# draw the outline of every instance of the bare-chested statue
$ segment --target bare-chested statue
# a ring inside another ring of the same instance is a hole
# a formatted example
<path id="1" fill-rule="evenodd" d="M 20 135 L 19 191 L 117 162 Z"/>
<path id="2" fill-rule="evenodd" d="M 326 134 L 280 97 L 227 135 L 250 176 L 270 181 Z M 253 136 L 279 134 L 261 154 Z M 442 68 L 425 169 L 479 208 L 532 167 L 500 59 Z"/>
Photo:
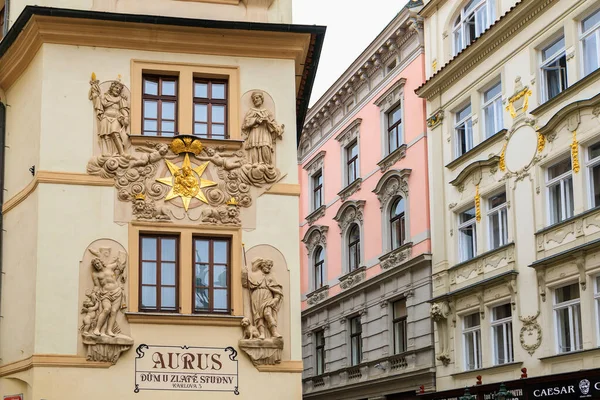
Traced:
<path id="1" fill-rule="evenodd" d="M 93 333 L 98 336 L 104 333 L 109 336 L 115 336 L 119 332 L 115 332 L 117 312 L 122 308 L 123 289 L 119 281 L 119 277 L 123 272 L 124 265 L 122 265 L 117 261 L 106 264 L 99 258 L 94 258 L 91 262 L 93 268 L 92 277 L 94 285 L 94 289 L 101 304 L 101 310 L 99 314 L 96 326 Z"/>
<path id="2" fill-rule="evenodd" d="M 98 135 L 100 139 L 100 143 L 102 155 L 107 156 L 116 154 L 120 155 L 124 155 L 124 146 L 122 134 L 129 124 L 130 113 L 129 102 L 124 92 L 124 87 L 122 83 L 118 81 L 112 81 L 109 90 L 103 94 L 98 80 L 92 79 L 90 83 L 89 99 L 92 100 L 98 122 Z"/>

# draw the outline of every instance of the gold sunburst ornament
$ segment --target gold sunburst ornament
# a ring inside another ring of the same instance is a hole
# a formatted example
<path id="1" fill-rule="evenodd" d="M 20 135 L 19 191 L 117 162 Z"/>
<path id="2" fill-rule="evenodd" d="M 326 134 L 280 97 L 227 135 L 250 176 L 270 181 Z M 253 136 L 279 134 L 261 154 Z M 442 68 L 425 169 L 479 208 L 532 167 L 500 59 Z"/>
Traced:
<path id="1" fill-rule="evenodd" d="M 180 167 L 165 159 L 165 161 L 171 173 L 171 177 L 160 178 L 156 181 L 171 187 L 170 191 L 165 198 L 165 202 L 179 196 L 182 199 L 185 211 L 188 211 L 189 205 L 192 198 L 195 198 L 205 203 L 209 203 L 201 189 L 214 186 L 218 183 L 209 180 L 203 179 L 202 176 L 209 163 L 210 162 L 206 162 L 197 167 L 193 168 L 189 159 L 189 155 L 186 153 L 182 166 Z"/>

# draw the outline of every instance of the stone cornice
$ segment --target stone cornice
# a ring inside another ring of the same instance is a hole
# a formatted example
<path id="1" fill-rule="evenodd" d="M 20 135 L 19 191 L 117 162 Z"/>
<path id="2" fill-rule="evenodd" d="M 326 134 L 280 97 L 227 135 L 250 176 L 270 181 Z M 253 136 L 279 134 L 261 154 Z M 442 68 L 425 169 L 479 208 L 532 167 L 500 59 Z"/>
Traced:
<path id="1" fill-rule="evenodd" d="M 528 26 L 554 3 L 559 0 L 544 0 L 540 1 L 522 1 L 518 3 L 470 45 L 449 61 L 436 73 L 415 91 L 420 97 L 429 99 L 438 94 L 472 70 L 477 65 L 482 62 L 494 52 L 527 26 Z M 428 9 L 429 3 L 424 9 Z"/>
<path id="2" fill-rule="evenodd" d="M 480 168 L 491 167 L 498 164 L 500 157 L 495 155 L 486 160 L 475 161 L 470 164 L 463 169 L 455 179 L 450 182 L 453 186 L 457 187 L 461 185 L 465 180 L 467 178 L 476 170 Z"/>
<path id="3" fill-rule="evenodd" d="M 565 106 L 555 113 L 549 121 L 537 131 L 544 136 L 548 136 L 554 133 L 556 128 L 567 118 L 573 113 L 585 108 L 594 108 L 594 115 L 600 115 L 600 94 L 588 99 L 576 101 Z"/>

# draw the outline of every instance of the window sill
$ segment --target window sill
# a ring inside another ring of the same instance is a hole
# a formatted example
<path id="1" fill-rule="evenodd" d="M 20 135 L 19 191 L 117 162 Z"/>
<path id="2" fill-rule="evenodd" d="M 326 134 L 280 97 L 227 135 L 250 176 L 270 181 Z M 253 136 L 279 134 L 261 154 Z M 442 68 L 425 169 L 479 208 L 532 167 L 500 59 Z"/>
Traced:
<path id="1" fill-rule="evenodd" d="M 362 181 L 362 178 L 358 178 L 353 181 L 353 182 L 349 184 L 343 189 L 339 192 L 338 191 L 338 195 L 342 201 L 347 201 L 345 200 L 360 189 Z"/>
<path id="2" fill-rule="evenodd" d="M 240 327 L 243 316 L 219 315 L 211 315 L 205 314 L 201 315 L 197 314 L 187 314 L 132 312 L 126 312 L 125 314 L 129 323 L 134 324 L 148 324 L 171 325 L 187 325 L 210 326 Z"/>
<path id="3" fill-rule="evenodd" d="M 380 263 L 381 268 L 385 270 L 399 266 L 410 259 L 413 242 L 407 242 L 395 249 L 379 257 Z"/>
<path id="4" fill-rule="evenodd" d="M 307 304 L 310 306 L 314 305 L 328 298 L 329 290 L 329 285 L 325 285 L 307 294 L 306 297 Z"/>
<path id="5" fill-rule="evenodd" d="M 406 156 L 407 145 L 403 144 L 397 148 L 392 152 L 379 161 L 377 164 L 382 172 L 384 172 L 391 167 L 397 162 Z"/>
<path id="6" fill-rule="evenodd" d="M 451 170 L 455 168 L 460 164 L 471 157 L 476 153 L 491 146 L 499 141 L 504 138 L 507 132 L 507 129 L 503 129 L 481 142 L 471 149 L 465 153 L 457 157 L 445 166 L 447 168 Z"/>
<path id="7" fill-rule="evenodd" d="M 465 261 L 463 261 L 448 268 L 448 271 L 453 270 L 459 268 L 464 265 L 472 263 L 476 261 L 478 261 L 491 255 L 498 252 L 498 253 L 511 247 L 514 246 L 514 242 L 510 242 L 502 246 L 500 246 L 492 250 L 487 251 Z"/>
<path id="8" fill-rule="evenodd" d="M 237 139 L 214 139 L 200 138 L 198 137 L 203 145 L 212 147 L 223 146 L 225 150 L 239 150 L 242 148 L 244 141 Z M 142 145 L 146 145 L 147 142 L 154 142 L 170 144 L 178 135 L 170 137 L 164 136 L 151 136 L 136 134 L 131 134 L 129 137 L 132 145 L 138 146 Z M 186 136 L 192 136 L 191 134 Z"/>
<path id="9" fill-rule="evenodd" d="M 517 362 L 514 362 L 497 365 L 465 371 L 450 374 L 450 376 L 455 377 L 464 377 L 470 374 L 477 374 L 483 371 L 488 371 L 492 370 L 497 371 L 504 369 L 512 369 L 515 367 L 519 367 L 523 364 L 522 360 Z"/>
<path id="10" fill-rule="evenodd" d="M 324 216 L 326 211 L 326 206 L 323 204 L 318 208 L 313 211 L 305 218 L 307 222 L 311 225 L 315 222 L 320 218 Z"/>
<path id="11" fill-rule="evenodd" d="M 540 362 L 541 361 L 552 361 L 556 359 L 562 358 L 566 358 L 570 356 L 575 356 L 596 352 L 600 353 L 600 348 L 594 348 L 590 349 L 587 349 L 574 351 L 566 353 L 555 354 L 555 355 L 543 357 L 539 357 Z"/>

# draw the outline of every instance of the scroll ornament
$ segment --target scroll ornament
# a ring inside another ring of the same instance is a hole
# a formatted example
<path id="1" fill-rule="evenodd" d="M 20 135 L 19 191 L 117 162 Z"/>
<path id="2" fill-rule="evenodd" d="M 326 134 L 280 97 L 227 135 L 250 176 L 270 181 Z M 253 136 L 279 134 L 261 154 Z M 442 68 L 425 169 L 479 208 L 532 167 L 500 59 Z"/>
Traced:
<path id="1" fill-rule="evenodd" d="M 257 258 L 252 261 L 251 271 L 245 266 L 242 272 L 242 287 L 249 291 L 251 315 L 247 316 L 242 320 L 243 338 L 239 340 L 239 346 L 250 358 L 254 365 L 272 365 L 280 363 L 284 344 L 282 336 L 277 330 L 278 320 L 278 313 L 284 300 L 283 287 L 276 280 L 271 271 L 273 267 L 273 261 L 265 258 Z"/>
<path id="2" fill-rule="evenodd" d="M 124 252 L 120 251 L 117 256 L 113 256 L 112 249 L 108 248 L 88 249 L 93 255 L 90 265 L 91 280 L 93 284 L 93 289 L 85 293 L 87 298 L 83 301 L 81 313 L 83 316 L 80 330 L 84 344 L 87 348 L 86 360 L 91 361 L 99 361 L 110 362 L 114 364 L 118 361 L 121 353 L 129 349 L 133 344 L 133 339 L 123 334 L 117 322 L 117 317 L 126 307 L 125 293 L 127 256 Z"/>

